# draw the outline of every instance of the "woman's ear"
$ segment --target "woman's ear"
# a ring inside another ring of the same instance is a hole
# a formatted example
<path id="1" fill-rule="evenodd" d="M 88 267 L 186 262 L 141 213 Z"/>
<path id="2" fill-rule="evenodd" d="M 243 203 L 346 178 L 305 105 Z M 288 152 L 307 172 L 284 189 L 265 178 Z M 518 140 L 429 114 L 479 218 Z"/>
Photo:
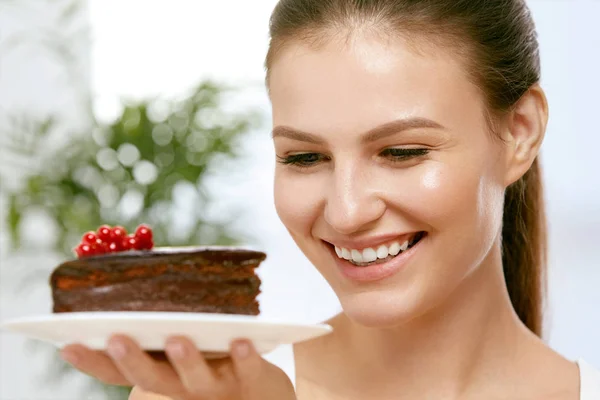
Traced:
<path id="1" fill-rule="evenodd" d="M 505 186 L 509 186 L 520 178 L 527 172 L 538 155 L 542 143 L 544 138 L 548 120 L 548 106 L 547 99 L 543 90 L 537 83 L 527 91 L 515 105 L 509 116 L 503 138 L 505 142 L 506 154 Z"/>

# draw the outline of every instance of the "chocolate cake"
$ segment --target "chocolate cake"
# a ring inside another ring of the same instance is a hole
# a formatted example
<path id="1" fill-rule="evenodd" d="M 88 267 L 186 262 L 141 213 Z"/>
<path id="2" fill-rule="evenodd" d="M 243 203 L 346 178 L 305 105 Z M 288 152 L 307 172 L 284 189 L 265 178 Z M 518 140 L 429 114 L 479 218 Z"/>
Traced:
<path id="1" fill-rule="evenodd" d="M 50 278 L 53 300 L 53 313 L 101 311 L 158 311 L 214 313 L 258 315 L 259 309 L 258 296 L 261 282 L 254 271 L 266 257 L 264 253 L 240 248 L 211 246 L 213 247 L 190 247 L 156 248 L 145 251 L 136 250 L 88 256 L 63 263 L 54 270 Z"/>

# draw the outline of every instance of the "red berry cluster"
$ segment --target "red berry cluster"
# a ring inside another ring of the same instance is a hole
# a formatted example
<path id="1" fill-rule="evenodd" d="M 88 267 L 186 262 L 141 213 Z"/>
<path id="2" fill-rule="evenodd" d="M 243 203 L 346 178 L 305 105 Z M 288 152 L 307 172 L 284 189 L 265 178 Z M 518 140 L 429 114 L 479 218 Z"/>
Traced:
<path id="1" fill-rule="evenodd" d="M 128 234 L 124 227 L 119 226 L 111 227 L 107 225 L 101 226 L 96 232 L 91 231 L 83 235 L 81 242 L 74 250 L 79 258 L 96 255 L 133 250 L 149 250 L 153 248 L 153 236 L 151 228 L 143 224 L 138 226 L 134 234 Z"/>

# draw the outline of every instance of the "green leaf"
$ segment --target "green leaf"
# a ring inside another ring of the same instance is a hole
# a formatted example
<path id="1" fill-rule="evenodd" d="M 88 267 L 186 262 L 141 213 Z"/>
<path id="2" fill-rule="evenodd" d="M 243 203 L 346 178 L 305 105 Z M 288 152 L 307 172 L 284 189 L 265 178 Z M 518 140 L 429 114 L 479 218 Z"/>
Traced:
<path id="1" fill-rule="evenodd" d="M 23 204 L 18 201 L 18 194 L 9 194 L 9 206 L 7 218 L 7 223 L 13 249 L 19 248 L 21 243 L 20 238 L 20 222 L 22 218 L 22 208 Z"/>

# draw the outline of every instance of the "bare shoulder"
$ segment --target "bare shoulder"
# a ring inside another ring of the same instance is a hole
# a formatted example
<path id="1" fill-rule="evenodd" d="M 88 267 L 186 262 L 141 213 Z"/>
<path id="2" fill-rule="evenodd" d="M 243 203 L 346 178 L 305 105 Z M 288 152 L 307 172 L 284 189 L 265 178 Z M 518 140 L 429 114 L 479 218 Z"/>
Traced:
<path id="1" fill-rule="evenodd" d="M 551 371 L 553 380 L 556 384 L 556 388 L 555 393 L 551 393 L 557 399 L 569 399 L 580 400 L 581 396 L 581 384 L 579 366 L 575 363 L 559 355 L 559 359 L 556 363 L 556 367 Z"/>
<path id="2" fill-rule="evenodd" d="M 169 397 L 168 397 L 148 392 L 146 392 L 142 390 L 138 387 L 134 387 L 128 399 L 131 400 L 173 400 Z"/>
<path id="3" fill-rule="evenodd" d="M 336 369 L 331 367 L 339 362 L 336 358 L 337 352 L 331 350 L 338 341 L 340 333 L 341 318 L 335 317 L 330 320 L 325 322 L 333 327 L 334 331 L 330 334 L 294 345 L 294 352 L 296 375 L 296 389 L 298 400 L 337 400 L 339 397 L 334 394 L 331 389 L 331 384 L 335 384 L 335 378 L 331 375 Z"/>
<path id="4" fill-rule="evenodd" d="M 325 322 L 334 328 L 331 334 L 323 336 L 310 340 L 298 343 L 294 345 L 294 354 L 297 374 L 304 376 L 309 372 L 317 368 L 317 366 L 322 365 L 323 358 L 332 353 L 323 351 L 327 348 L 329 348 L 336 342 L 339 335 L 342 323 L 342 319 L 341 315 L 338 315 Z"/>
<path id="5" fill-rule="evenodd" d="M 528 384 L 535 392 L 538 396 L 542 394 L 544 398 L 551 400 L 580 400 L 580 376 L 578 364 L 566 358 L 542 342 L 538 342 L 538 346 L 534 351 L 529 363 L 525 362 L 524 368 L 521 372 L 523 377 L 527 377 L 527 380 L 522 384 Z"/>

